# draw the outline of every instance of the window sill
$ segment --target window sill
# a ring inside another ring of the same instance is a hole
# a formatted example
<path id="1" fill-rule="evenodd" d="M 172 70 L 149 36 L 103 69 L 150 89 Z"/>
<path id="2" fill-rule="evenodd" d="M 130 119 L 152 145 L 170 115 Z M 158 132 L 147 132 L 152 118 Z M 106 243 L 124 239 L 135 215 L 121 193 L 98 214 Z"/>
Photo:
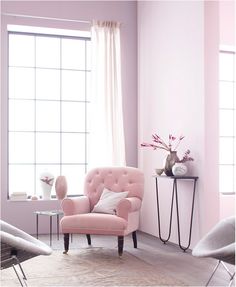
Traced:
<path id="1" fill-rule="evenodd" d="M 9 197 L 8 202 L 45 202 L 58 201 L 58 200 L 57 198 L 45 199 L 39 199 L 35 200 L 29 199 L 10 199 Z"/>
<path id="2" fill-rule="evenodd" d="M 52 196 L 51 199 L 46 199 L 40 198 L 36 200 L 33 200 L 29 198 L 27 199 L 14 199 L 8 198 L 7 201 L 10 202 L 51 202 L 62 201 L 60 200 L 55 196 Z M 72 198 L 77 197 L 84 196 L 83 194 L 79 194 L 77 195 L 68 195 L 67 198 Z"/>

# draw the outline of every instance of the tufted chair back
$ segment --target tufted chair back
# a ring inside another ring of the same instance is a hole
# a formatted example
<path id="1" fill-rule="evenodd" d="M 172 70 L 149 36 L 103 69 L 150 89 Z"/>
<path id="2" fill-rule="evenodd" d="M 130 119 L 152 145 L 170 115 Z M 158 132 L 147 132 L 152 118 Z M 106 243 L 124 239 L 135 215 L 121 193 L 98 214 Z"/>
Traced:
<path id="1" fill-rule="evenodd" d="M 127 191 L 129 192 L 128 197 L 137 197 L 142 199 L 143 195 L 144 177 L 142 172 L 136 168 L 128 167 L 103 167 L 99 168 L 96 168 L 88 172 L 85 179 L 84 188 L 84 194 L 89 198 L 90 202 L 90 207 L 92 211 L 94 206 L 99 200 L 103 190 L 105 188 L 115 192 L 120 192 Z"/>

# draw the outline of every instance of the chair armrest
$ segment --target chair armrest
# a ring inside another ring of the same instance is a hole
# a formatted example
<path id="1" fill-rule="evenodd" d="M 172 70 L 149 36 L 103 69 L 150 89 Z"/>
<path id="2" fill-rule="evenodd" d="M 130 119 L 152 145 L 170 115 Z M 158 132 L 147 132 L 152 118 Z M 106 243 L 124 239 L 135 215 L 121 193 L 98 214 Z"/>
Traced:
<path id="1" fill-rule="evenodd" d="M 128 214 L 131 212 L 138 211 L 141 207 L 141 201 L 139 198 L 135 197 L 129 197 L 131 198 L 126 198 L 121 200 L 118 204 L 118 205 L 116 209 L 116 215 L 125 219 L 128 220 Z"/>
<path id="2" fill-rule="evenodd" d="M 62 200 L 61 206 L 65 216 L 70 215 L 78 214 L 89 213 L 90 211 L 90 202 L 88 197 L 86 196 L 80 196 L 82 197 L 74 198 L 66 198 Z"/>

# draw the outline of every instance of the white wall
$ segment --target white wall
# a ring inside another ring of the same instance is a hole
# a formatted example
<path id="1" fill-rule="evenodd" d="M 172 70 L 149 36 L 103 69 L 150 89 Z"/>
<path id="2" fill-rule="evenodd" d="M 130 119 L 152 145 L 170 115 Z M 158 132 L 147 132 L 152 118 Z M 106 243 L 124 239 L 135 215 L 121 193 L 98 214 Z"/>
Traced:
<path id="1" fill-rule="evenodd" d="M 214 153 L 206 154 L 209 150 L 209 129 L 214 128 L 214 123 L 208 120 L 211 112 L 209 104 L 211 100 L 213 90 L 206 91 L 205 82 L 205 60 L 211 62 L 206 45 L 204 36 L 209 23 L 205 22 L 206 10 L 202 1 L 139 1 L 138 6 L 138 77 L 139 107 L 138 111 L 139 121 L 139 134 L 138 139 L 139 143 L 151 140 L 151 134 L 155 132 L 167 140 L 169 132 L 176 135 L 186 135 L 179 150 L 178 154 L 189 148 L 195 160 L 190 163 L 191 169 L 190 174 L 199 176 L 197 187 L 196 202 L 194 215 L 192 247 L 199 240 L 200 236 L 208 230 L 217 220 L 219 213 L 218 191 L 214 189 L 215 175 L 216 171 Z M 155 151 L 139 148 L 139 165 L 145 172 L 145 193 L 141 218 L 141 230 L 158 236 L 156 208 L 155 185 L 152 177 L 155 168 L 161 167 L 165 153 L 159 150 Z M 190 184 L 183 183 L 179 194 L 181 225 L 181 230 L 183 242 L 187 242 L 191 197 Z M 166 235 L 169 221 L 169 215 L 171 184 L 160 180 L 162 225 Z M 212 18 L 216 23 L 212 22 L 207 32 L 209 40 L 208 45 L 216 46 L 217 40 L 214 33 L 217 33 L 215 9 L 206 12 L 213 13 Z M 176 228 L 176 221 L 174 217 L 173 235 L 170 240 L 177 243 Z M 208 84 L 216 84 L 216 69 Z M 212 170 L 210 160 L 214 160 Z"/>
<path id="2" fill-rule="evenodd" d="M 131 166 L 137 166 L 137 152 L 136 148 L 137 142 L 137 64 L 136 28 L 136 2 L 130 1 L 38 1 L 1 1 L 1 13 L 23 14 L 44 17 L 49 17 L 84 20 L 88 21 L 97 20 L 112 20 L 121 22 L 121 48 L 123 95 L 124 121 L 125 128 L 127 164 Z M 90 25 L 70 22 L 36 19 L 31 19 L 7 16 L 1 16 L 1 23 L 1 103 L 1 118 L 2 122 L 1 129 L 1 142 L 6 145 L 7 129 L 7 125 L 6 121 L 7 115 L 6 107 L 7 95 L 7 39 L 6 24 L 16 24 L 74 29 L 90 30 Z M 1 182 L 1 218 L 21 228 L 30 233 L 35 233 L 35 217 L 33 213 L 36 210 L 46 210 L 59 208 L 61 203 L 56 200 L 29 202 L 11 202 L 7 200 L 7 167 L 2 165 Z M 48 232 L 49 224 L 49 219 L 42 218 L 40 231 L 44 233 Z M 5 145 L 1 150 L 1 162 L 6 164 L 7 150 Z"/>

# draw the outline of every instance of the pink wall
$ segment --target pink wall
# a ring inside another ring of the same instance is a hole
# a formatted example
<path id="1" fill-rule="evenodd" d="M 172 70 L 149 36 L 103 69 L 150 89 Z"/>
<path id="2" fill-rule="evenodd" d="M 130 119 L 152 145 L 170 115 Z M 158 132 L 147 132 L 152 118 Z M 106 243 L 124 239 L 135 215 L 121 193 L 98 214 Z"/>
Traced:
<path id="1" fill-rule="evenodd" d="M 220 45 L 227 46 L 235 46 L 236 42 L 236 6 L 235 1 L 220 1 L 219 3 L 220 27 Z M 229 216 L 233 214 L 235 214 L 235 195 L 221 195 L 220 198 L 220 218 L 224 218 Z"/>
<path id="2" fill-rule="evenodd" d="M 197 190 L 193 229 L 192 246 L 198 241 L 200 237 L 216 223 L 219 218 L 219 196 L 217 186 L 218 170 L 217 165 L 218 151 L 216 143 L 219 139 L 214 131 L 217 127 L 216 108 L 218 73 L 217 65 L 218 35 L 218 3 L 207 1 L 206 5 L 201 1 L 159 1 L 155 2 L 141 1 L 138 4 L 138 102 L 139 133 L 138 138 L 139 143 L 151 139 L 151 133 L 156 132 L 165 138 L 171 133 L 179 135 L 183 133 L 186 137 L 178 153 L 189 148 L 195 160 L 190 164 L 191 168 L 190 174 L 199 176 Z M 139 148 L 139 165 L 145 172 L 145 193 L 141 217 L 141 230 L 158 236 L 155 188 L 153 176 L 155 168 L 161 167 L 166 152 L 146 150 Z M 179 196 L 180 203 L 181 229 L 185 243 L 188 230 L 191 196 L 189 184 L 183 182 Z M 171 183 L 161 180 L 161 209 L 164 237 L 166 236 L 169 219 L 170 197 Z M 177 243 L 176 226 L 176 219 L 174 218 L 173 234 L 170 241 Z"/>
<path id="3" fill-rule="evenodd" d="M 2 13 L 6 13 L 25 14 L 38 16 L 75 19 L 92 21 L 93 19 L 102 20 L 112 20 L 122 22 L 121 33 L 122 69 L 124 118 L 127 155 L 127 162 L 129 166 L 137 166 L 137 149 L 136 151 L 137 142 L 137 69 L 136 22 L 136 2 L 130 1 L 39 1 L 1 1 L 1 7 Z M 33 211 L 47 209 L 58 208 L 60 204 L 57 200 L 44 202 L 8 202 L 6 199 L 7 194 L 6 179 L 6 166 L 1 166 L 3 172 L 1 180 L 1 210 L 2 218 L 13 224 L 18 226 L 31 233 L 35 232 L 35 221 Z M 1 91 L 1 102 L 6 101 L 7 81 L 7 72 L 6 27 L 7 24 L 20 24 L 64 28 L 89 30 L 91 26 L 84 24 L 34 19 L 30 19 L 2 16 L 1 20 L 2 22 L 1 42 L 2 50 L 1 57 L 2 61 L 1 68 L 2 75 L 1 80 L 3 84 Z M 1 135 L 4 141 L 6 137 L 6 121 L 2 122 Z M 48 231 L 48 221 L 44 220 L 42 232 Z M 6 152 L 1 152 L 1 158 L 3 162 L 6 161 Z M 6 111 L 1 109 L 1 114 L 5 120 Z"/>
<path id="4" fill-rule="evenodd" d="M 220 204 L 219 199 L 219 169 L 218 165 L 219 161 L 219 148 L 218 141 L 219 143 L 218 106 L 218 101 L 219 91 L 218 78 L 219 72 L 218 68 L 219 48 L 219 6 L 218 2 L 210 1 L 206 1 L 204 9 L 204 45 L 204 77 L 205 96 L 204 94 L 205 106 L 204 112 L 205 118 L 205 128 L 204 132 L 205 150 L 204 166 L 205 168 L 204 179 L 205 187 L 203 195 L 204 212 L 202 214 L 202 220 L 204 223 L 202 232 L 205 233 L 219 220 Z"/>
<path id="5" fill-rule="evenodd" d="M 223 45 L 235 45 L 236 31 L 236 22 L 235 18 L 236 10 L 236 6 L 235 1 L 231 0 L 227 1 L 219 1 L 219 5 L 220 25 L 220 44 Z"/>

